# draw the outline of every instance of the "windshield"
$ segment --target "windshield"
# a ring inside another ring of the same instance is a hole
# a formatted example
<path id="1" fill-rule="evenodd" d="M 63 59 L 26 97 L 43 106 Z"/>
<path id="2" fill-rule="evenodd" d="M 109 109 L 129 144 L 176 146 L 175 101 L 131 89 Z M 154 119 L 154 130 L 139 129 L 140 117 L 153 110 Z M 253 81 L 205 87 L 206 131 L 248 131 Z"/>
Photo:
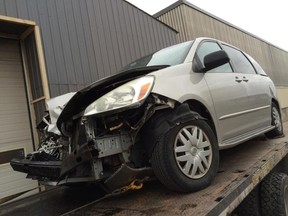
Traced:
<path id="1" fill-rule="evenodd" d="M 148 55 L 133 62 L 125 66 L 122 70 L 123 71 L 124 71 L 136 68 L 152 66 L 163 65 L 168 65 L 170 66 L 179 64 L 183 63 L 193 43 L 193 41 L 189 41 L 187 42 L 181 43 L 176 45 L 165 48 L 158 51 L 152 54 Z"/>

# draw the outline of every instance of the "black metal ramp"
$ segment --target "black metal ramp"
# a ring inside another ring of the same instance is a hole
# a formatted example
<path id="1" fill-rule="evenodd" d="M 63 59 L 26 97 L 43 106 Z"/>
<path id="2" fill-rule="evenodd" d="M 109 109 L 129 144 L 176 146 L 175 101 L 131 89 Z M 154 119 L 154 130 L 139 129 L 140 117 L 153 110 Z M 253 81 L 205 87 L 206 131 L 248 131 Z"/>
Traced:
<path id="1" fill-rule="evenodd" d="M 27 215 L 32 216 L 47 216 L 60 215 L 91 202 L 102 197 L 104 194 L 103 190 L 97 186 L 92 184 L 87 185 L 79 185 L 71 187 L 61 187 L 45 191 L 29 197 L 4 205 L 0 207 L 0 215 L 3 216 L 19 216 Z"/>

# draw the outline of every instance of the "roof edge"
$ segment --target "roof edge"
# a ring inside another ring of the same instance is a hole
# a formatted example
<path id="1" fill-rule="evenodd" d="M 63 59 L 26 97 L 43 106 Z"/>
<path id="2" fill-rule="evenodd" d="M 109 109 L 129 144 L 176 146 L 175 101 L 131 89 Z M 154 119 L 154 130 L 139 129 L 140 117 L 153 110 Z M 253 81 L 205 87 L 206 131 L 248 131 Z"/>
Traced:
<path id="1" fill-rule="evenodd" d="M 25 25 L 30 26 L 34 26 L 37 24 L 34 21 L 22 19 L 8 16 L 0 15 L 0 20 L 3 21 L 14 23 L 22 24 Z"/>
<path id="2" fill-rule="evenodd" d="M 135 5 L 125 0 L 123 1 L 127 3 L 128 3 L 128 4 L 142 12 L 149 16 L 158 22 L 162 24 L 167 27 L 173 31 L 177 34 L 179 33 L 179 31 L 170 26 L 158 19 L 152 15 L 149 14 Z"/>
<path id="3" fill-rule="evenodd" d="M 241 28 L 235 25 L 208 12 L 204 10 L 185 0 L 178 0 L 178 1 L 165 8 L 158 12 L 153 15 L 153 17 L 155 17 L 157 19 L 161 16 L 170 11 L 183 4 L 196 10 L 204 14 L 225 24 L 238 30 L 255 38 L 272 46 L 285 52 L 288 52 L 284 49 L 280 47 L 275 45 L 268 41 Z"/>
<path id="4" fill-rule="evenodd" d="M 169 6 L 161 10 L 153 15 L 153 17 L 157 19 L 157 18 L 170 11 L 171 10 L 172 10 L 181 5 L 184 3 L 185 5 L 185 1 L 183 0 L 179 0 Z"/>

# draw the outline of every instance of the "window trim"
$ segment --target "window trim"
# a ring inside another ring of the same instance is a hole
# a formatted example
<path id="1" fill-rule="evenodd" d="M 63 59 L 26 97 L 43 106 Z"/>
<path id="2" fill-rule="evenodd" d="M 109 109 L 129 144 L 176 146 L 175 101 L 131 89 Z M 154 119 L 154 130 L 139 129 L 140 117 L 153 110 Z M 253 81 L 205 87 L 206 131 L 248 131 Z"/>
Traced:
<path id="1" fill-rule="evenodd" d="M 268 76 L 260 64 L 251 56 L 247 53 L 246 54 L 243 50 L 242 52 L 252 65 L 253 66 L 255 70 L 257 75 L 266 76 Z M 260 67 L 264 73 L 265 74 L 259 73 L 261 72 L 256 69 L 258 68 L 256 68 L 254 63 L 252 62 L 251 62 L 250 58 L 252 58 Z"/>

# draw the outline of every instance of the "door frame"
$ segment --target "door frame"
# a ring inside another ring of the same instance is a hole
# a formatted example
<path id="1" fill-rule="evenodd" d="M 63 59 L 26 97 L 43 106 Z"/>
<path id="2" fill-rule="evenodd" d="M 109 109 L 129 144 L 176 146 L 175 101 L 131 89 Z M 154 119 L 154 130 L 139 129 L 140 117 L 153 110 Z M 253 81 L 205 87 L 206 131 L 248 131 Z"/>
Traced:
<path id="1" fill-rule="evenodd" d="M 4 22 L 7 26 L 11 25 L 11 27 L 24 29 L 25 30 L 20 32 L 14 31 L 13 33 L 5 32 L 0 32 L 0 37 L 2 38 L 18 40 L 20 44 L 20 48 L 22 61 L 22 65 L 24 74 L 24 79 L 28 103 L 28 107 L 30 120 L 31 129 L 34 151 L 36 147 L 35 144 L 39 142 L 39 138 L 36 127 L 36 113 L 34 105 L 39 102 L 50 98 L 50 95 L 48 81 L 44 53 L 42 44 L 40 28 L 34 21 L 21 19 L 17 18 L 0 15 L 0 24 Z M 33 35 L 35 39 L 34 42 L 36 48 L 39 71 L 41 79 L 41 84 L 43 92 L 42 96 L 38 98 L 33 98 L 31 86 L 31 80 L 29 75 L 28 58 L 25 47 L 25 41 L 27 37 Z"/>

